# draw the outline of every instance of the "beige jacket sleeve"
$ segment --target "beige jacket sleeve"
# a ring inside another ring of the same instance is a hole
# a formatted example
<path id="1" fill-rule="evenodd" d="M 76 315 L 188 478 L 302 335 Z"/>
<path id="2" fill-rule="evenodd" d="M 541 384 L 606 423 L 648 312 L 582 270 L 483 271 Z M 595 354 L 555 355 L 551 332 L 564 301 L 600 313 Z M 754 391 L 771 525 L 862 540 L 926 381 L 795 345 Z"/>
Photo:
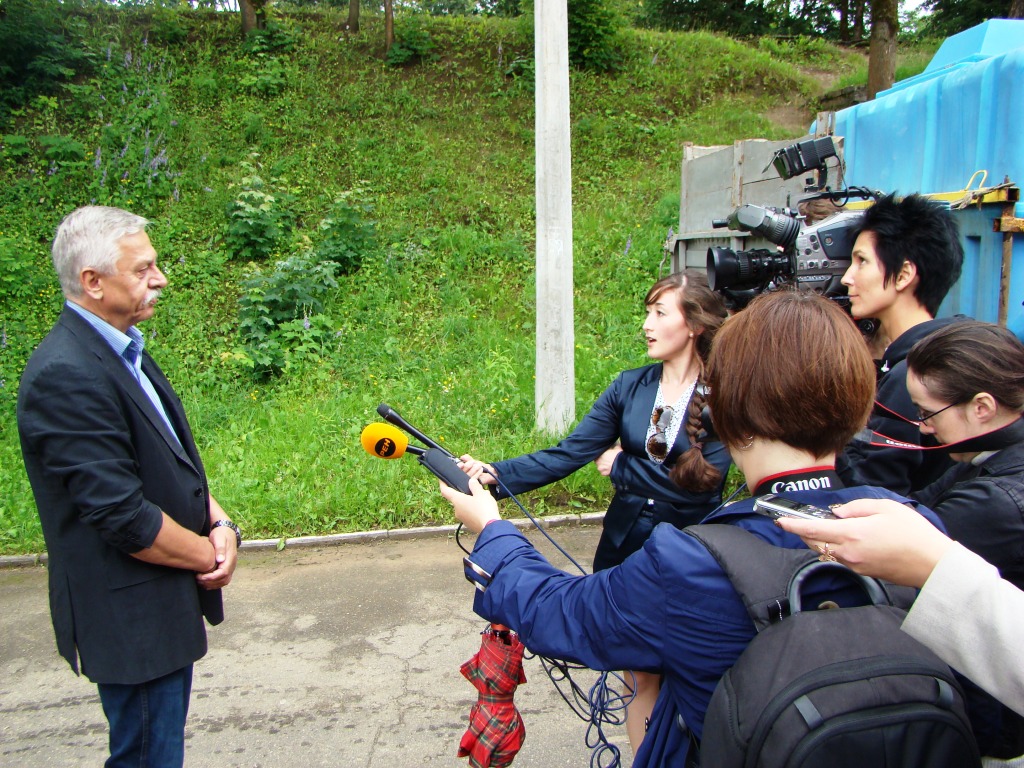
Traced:
<path id="1" fill-rule="evenodd" d="M 902 625 L 903 630 L 930 648 L 946 662 L 1012 709 L 1024 715 L 1024 605 L 1024 593 L 1000 577 L 996 568 L 959 544 L 954 544 L 936 566 Z"/>

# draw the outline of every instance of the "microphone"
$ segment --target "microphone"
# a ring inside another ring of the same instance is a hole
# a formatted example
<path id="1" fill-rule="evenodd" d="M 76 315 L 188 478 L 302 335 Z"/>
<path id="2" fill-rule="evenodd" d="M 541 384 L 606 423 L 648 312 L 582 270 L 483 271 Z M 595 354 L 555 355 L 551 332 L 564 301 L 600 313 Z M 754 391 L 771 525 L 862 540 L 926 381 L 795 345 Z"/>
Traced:
<path id="1" fill-rule="evenodd" d="M 450 457 L 455 458 L 450 452 L 418 430 L 410 424 L 388 405 L 382 402 L 377 408 L 377 413 L 388 422 L 407 432 L 424 444 Z"/>
<path id="2" fill-rule="evenodd" d="M 405 434 L 390 424 L 374 423 L 366 426 L 362 432 L 360 438 L 363 448 L 370 454 L 383 459 L 398 459 L 407 452 L 417 456 L 425 454 L 425 450 L 416 446 L 409 445 L 409 441 Z"/>
<path id="3" fill-rule="evenodd" d="M 428 450 L 409 444 L 409 440 L 400 430 L 389 424 L 374 423 L 366 426 L 361 433 L 360 439 L 363 447 L 367 452 L 376 457 L 390 460 L 399 458 L 407 453 L 416 456 L 419 463 L 448 485 L 470 496 L 469 477 L 457 466 L 455 457 L 437 444 L 413 430 L 415 435 L 424 442 L 432 445 Z M 401 421 L 401 417 L 382 404 L 381 408 L 385 408 Z"/>

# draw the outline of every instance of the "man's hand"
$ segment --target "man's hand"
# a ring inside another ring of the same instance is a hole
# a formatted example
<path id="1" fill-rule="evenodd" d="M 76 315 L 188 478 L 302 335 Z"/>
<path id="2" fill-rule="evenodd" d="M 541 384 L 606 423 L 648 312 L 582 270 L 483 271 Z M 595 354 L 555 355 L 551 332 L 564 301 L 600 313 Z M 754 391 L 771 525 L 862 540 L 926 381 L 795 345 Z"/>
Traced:
<path id="1" fill-rule="evenodd" d="M 227 586 L 230 582 L 237 563 L 237 538 L 235 532 L 227 526 L 220 526 L 212 529 L 209 535 L 209 539 L 213 546 L 215 554 L 215 566 L 210 572 L 197 574 L 196 579 L 199 585 L 205 589 L 217 589 Z M 209 499 L 210 505 L 211 523 L 223 519 L 230 519 L 219 504 L 210 494 Z"/>

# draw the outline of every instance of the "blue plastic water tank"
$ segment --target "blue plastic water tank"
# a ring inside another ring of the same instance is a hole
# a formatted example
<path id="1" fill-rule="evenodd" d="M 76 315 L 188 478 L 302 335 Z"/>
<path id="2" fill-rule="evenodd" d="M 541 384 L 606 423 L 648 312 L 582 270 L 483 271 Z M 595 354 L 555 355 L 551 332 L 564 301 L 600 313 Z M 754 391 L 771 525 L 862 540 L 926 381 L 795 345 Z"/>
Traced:
<path id="1" fill-rule="evenodd" d="M 966 188 L 975 171 L 987 170 L 986 187 L 1008 179 L 1024 187 L 1024 48 L 1024 20 L 992 20 L 947 39 L 923 74 L 899 83 L 873 100 L 836 113 L 836 134 L 845 137 L 846 183 L 902 194 L 954 192 Z M 992 232 L 992 221 L 1000 212 L 993 206 L 956 212 L 963 236 L 966 257 L 963 276 L 940 308 L 940 315 L 962 312 L 987 321 L 997 321 L 1003 235 Z M 1014 238 L 1008 317 L 1008 326 L 1024 339 L 1024 236 Z M 1018 203 L 1015 216 L 1024 217 L 1024 203 Z M 977 188 L 981 182 L 976 178 L 971 187 Z"/>

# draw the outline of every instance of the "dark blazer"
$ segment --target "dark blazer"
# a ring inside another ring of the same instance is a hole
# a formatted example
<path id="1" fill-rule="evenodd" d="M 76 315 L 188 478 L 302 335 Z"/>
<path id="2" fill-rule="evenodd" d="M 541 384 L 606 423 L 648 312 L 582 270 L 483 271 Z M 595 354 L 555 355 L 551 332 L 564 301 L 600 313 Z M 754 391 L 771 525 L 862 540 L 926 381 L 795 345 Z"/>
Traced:
<path id="1" fill-rule="evenodd" d="M 616 547 L 620 546 L 650 498 L 655 501 L 654 522 L 670 522 L 678 527 L 698 523 L 721 502 L 721 487 L 706 493 L 692 493 L 681 488 L 669 478 L 669 469 L 681 453 L 690 448 L 682 428 L 664 463 L 655 463 L 646 454 L 647 435 L 663 366 L 658 363 L 622 372 L 601 396 L 571 434 L 553 447 L 492 464 L 501 480 L 514 495 L 564 478 L 595 459 L 618 440 L 623 450 L 615 460 L 610 478 L 615 491 L 604 521 L 605 533 Z M 731 461 L 728 451 L 720 442 L 707 442 L 703 448 L 704 457 L 722 473 L 723 483 Z"/>
<path id="2" fill-rule="evenodd" d="M 936 512 L 946 526 L 949 536 L 999 569 L 1001 576 L 1024 591 L 1024 422 L 1019 421 L 1007 428 L 1020 440 L 1002 449 L 977 466 L 966 463 L 958 463 L 938 480 L 912 496 Z"/>
<path id="3" fill-rule="evenodd" d="M 941 477 L 954 463 L 944 451 L 922 451 L 872 445 L 869 441 L 855 438 L 837 458 L 837 472 L 847 486 L 868 485 L 887 488 L 895 493 L 906 495 L 919 490 Z M 961 314 L 953 317 L 935 319 L 921 323 L 907 330 L 889 345 L 881 365 L 881 375 L 877 382 L 876 403 L 911 420 L 917 419 L 917 410 L 906 387 L 907 371 L 906 358 L 914 344 L 944 326 L 965 319 Z M 898 418 L 876 406 L 867 423 L 870 430 L 911 445 L 938 445 L 933 437 L 922 435 L 917 425 Z"/>
<path id="4" fill-rule="evenodd" d="M 144 352 L 142 367 L 156 389 L 181 443 L 174 438 L 132 373 L 105 340 L 77 313 L 65 307 L 56 325 L 31 356 L 20 383 L 17 411 L 23 458 L 39 512 L 48 553 L 51 614 L 59 652 L 77 673 L 79 657 L 82 671 L 95 683 L 137 684 L 188 666 L 207 652 L 203 615 L 214 625 L 224 619 L 220 590 L 200 590 L 191 571 L 146 563 L 129 555 L 152 545 L 162 522 L 161 510 L 184 527 L 205 536 L 209 531 L 209 503 L 206 477 L 182 405 L 156 363 Z"/>

